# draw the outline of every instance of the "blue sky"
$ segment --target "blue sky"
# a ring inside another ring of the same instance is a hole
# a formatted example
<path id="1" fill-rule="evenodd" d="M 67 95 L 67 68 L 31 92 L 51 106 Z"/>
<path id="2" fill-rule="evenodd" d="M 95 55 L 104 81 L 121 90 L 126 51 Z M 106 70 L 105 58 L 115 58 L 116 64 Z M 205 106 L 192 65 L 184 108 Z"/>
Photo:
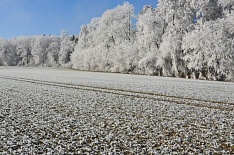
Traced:
<path id="1" fill-rule="evenodd" d="M 81 25 L 90 23 L 91 19 L 94 17 L 100 17 L 106 9 L 111 9 L 115 7 L 119 4 L 123 4 L 126 0 L 0 0 L 0 38 L 10 39 L 19 36 L 28 36 L 45 34 L 46 35 L 60 35 L 61 30 L 67 30 L 69 34 L 79 34 L 80 28 Z M 129 0 L 127 1 L 134 5 L 136 13 L 137 13 L 142 9 L 144 5 L 151 5 L 155 8 L 157 4 L 157 0 Z"/>

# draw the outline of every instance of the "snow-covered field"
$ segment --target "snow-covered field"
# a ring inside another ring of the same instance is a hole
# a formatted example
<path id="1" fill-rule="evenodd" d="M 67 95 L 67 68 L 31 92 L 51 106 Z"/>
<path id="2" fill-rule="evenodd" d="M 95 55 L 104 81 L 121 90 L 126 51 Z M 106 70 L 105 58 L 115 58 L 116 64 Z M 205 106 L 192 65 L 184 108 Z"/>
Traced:
<path id="1" fill-rule="evenodd" d="M 147 76 L 92 72 L 88 72 L 65 69 L 38 68 L 0 67 L 0 154 L 109 154 L 190 154 L 234 154 L 234 83 L 191 80 L 172 78 Z"/>

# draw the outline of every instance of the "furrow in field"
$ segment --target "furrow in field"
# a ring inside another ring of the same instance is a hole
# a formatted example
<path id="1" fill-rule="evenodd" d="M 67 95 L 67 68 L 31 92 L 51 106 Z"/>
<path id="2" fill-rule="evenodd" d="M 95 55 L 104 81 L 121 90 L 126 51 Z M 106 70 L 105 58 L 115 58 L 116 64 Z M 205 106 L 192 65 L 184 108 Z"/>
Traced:
<path id="1" fill-rule="evenodd" d="M 0 90 L 1 107 L 0 112 L 0 144 L 0 152 L 6 152 L 9 154 L 36 154 L 55 151 L 50 154 L 69 154 L 70 152 L 78 154 L 109 154 L 106 151 L 118 154 L 170 154 L 174 152 L 178 154 L 233 154 L 234 149 L 232 139 L 230 135 L 233 130 L 233 111 L 225 111 L 208 108 L 193 106 L 189 106 L 172 102 L 165 102 L 154 99 L 149 99 L 143 95 L 135 96 L 117 92 L 107 92 L 100 90 L 92 90 L 75 88 L 65 85 L 65 86 L 35 81 L 27 81 L 7 79 L 1 79 L 2 84 Z M 45 150 L 48 148 L 52 150 Z"/>
<path id="2" fill-rule="evenodd" d="M 0 76 L 0 78 L 4 79 L 13 80 L 19 81 L 32 83 L 46 85 L 61 87 L 73 89 L 77 89 L 90 91 L 94 91 L 118 95 L 122 95 L 132 97 L 141 98 L 145 98 L 153 100 L 171 102 L 178 104 L 188 105 L 193 106 L 199 107 L 203 107 L 221 110 L 229 111 L 233 111 L 234 109 L 234 105 L 233 103 L 225 102 L 214 101 L 210 100 L 206 100 L 191 98 L 186 98 L 179 96 L 171 96 L 162 94 L 143 92 L 135 91 L 120 89 L 116 89 L 103 87 L 99 87 L 83 85 L 78 85 L 66 83 L 64 83 L 49 81 L 38 80 L 25 78 L 12 77 L 8 76 Z"/>

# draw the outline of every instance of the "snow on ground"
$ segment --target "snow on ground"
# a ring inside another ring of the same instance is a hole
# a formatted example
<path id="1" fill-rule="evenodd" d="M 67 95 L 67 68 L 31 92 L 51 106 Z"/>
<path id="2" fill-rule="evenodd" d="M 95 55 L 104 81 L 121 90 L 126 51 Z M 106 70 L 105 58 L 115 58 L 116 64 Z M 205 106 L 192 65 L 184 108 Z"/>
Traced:
<path id="1" fill-rule="evenodd" d="M 188 97 L 199 99 L 204 99 L 220 101 L 234 103 L 234 83 L 211 81 L 193 80 L 187 79 L 164 77 L 136 75 L 121 74 L 111 73 L 89 72 L 73 70 L 65 69 L 38 68 L 28 68 L 6 67 L 7 68 L 2 67 L 0 70 L 0 76 L 6 76 L 17 77 L 50 81 L 52 81 L 82 85 L 94 86 L 112 88 L 137 91 L 159 93 L 157 94 L 171 95 L 175 96 Z"/>
<path id="2" fill-rule="evenodd" d="M 0 67 L 0 154 L 41 154 L 45 153 L 52 154 L 109 154 L 164 154 L 198 153 L 205 154 L 233 154 L 234 150 L 234 95 L 234 84 L 230 83 L 190 80 L 171 78 L 119 74 L 84 72 L 65 69 Z"/>

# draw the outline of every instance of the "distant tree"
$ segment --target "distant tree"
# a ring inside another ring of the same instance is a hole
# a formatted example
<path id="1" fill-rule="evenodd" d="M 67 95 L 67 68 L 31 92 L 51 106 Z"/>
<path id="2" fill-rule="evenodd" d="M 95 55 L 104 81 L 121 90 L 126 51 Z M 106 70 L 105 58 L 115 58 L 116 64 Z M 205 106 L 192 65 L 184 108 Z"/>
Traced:
<path id="1" fill-rule="evenodd" d="M 34 65 L 37 66 L 47 66 L 46 62 L 47 60 L 47 48 L 49 45 L 49 38 L 50 40 L 49 36 L 48 36 L 42 35 L 44 36 L 40 36 L 34 37 L 34 39 L 32 43 L 32 54 L 34 62 Z"/>
<path id="2" fill-rule="evenodd" d="M 13 66 L 18 64 L 19 58 L 17 55 L 16 50 L 16 45 L 11 42 L 12 41 L 1 40 L 0 45 L 0 50 L 1 64 L 5 65 L 6 66 Z"/>
<path id="3" fill-rule="evenodd" d="M 75 44 L 73 40 L 70 39 L 72 38 L 70 38 L 65 30 L 64 29 L 61 33 L 60 39 L 61 39 L 60 45 L 59 58 L 59 63 L 62 67 L 66 67 L 71 60 L 70 59 L 71 55 L 74 50 L 74 46 Z"/>
<path id="4" fill-rule="evenodd" d="M 16 45 L 17 56 L 18 55 L 20 60 L 18 64 L 18 65 L 27 66 L 29 65 L 32 58 L 31 49 L 31 44 L 32 38 L 30 37 L 19 37 L 14 39 L 13 40 L 13 41 Z"/>
<path id="5" fill-rule="evenodd" d="M 3 54 L 4 50 L 2 49 L 4 49 L 4 45 L 6 41 L 5 40 L 0 38 L 0 66 L 4 65 L 3 60 Z"/>
<path id="6" fill-rule="evenodd" d="M 54 67 L 60 66 L 59 65 L 59 60 L 60 44 L 61 40 L 60 37 L 52 36 L 50 36 L 50 40 L 49 45 L 46 50 L 47 50 L 47 66 Z"/>

